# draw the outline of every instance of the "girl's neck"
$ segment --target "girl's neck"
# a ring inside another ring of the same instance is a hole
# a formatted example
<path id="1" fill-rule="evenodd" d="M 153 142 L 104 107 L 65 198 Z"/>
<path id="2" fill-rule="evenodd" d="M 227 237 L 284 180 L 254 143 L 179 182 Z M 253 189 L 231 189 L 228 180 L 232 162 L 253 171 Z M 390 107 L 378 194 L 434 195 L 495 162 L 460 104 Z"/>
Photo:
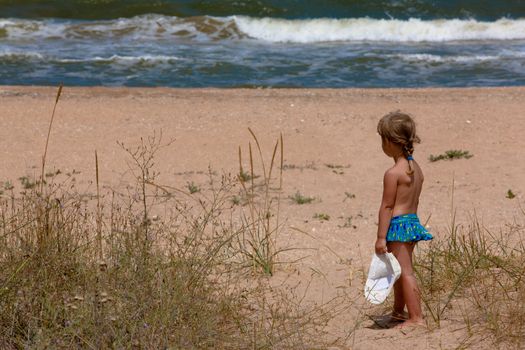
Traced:
<path id="1" fill-rule="evenodd" d="M 401 152 L 402 153 L 397 153 L 397 154 L 392 156 L 392 159 L 393 157 L 395 163 L 397 163 L 400 159 L 404 159 L 405 157 L 403 153 Z"/>

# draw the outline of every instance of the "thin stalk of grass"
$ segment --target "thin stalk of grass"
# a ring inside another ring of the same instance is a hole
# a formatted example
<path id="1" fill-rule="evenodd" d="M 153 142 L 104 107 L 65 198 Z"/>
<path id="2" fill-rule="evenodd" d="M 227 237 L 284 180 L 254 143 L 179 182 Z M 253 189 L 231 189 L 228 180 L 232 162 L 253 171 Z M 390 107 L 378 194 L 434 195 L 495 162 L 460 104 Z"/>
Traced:
<path id="1" fill-rule="evenodd" d="M 262 167 L 263 169 L 263 174 L 265 182 L 265 183 L 267 182 L 265 166 L 264 160 L 259 142 L 255 134 L 251 129 L 252 128 L 248 128 L 249 131 L 254 139 L 256 143 L 257 148 L 259 153 L 260 158 Z"/>
<path id="2" fill-rule="evenodd" d="M 270 233 L 271 232 L 270 225 L 271 213 L 270 211 L 271 201 L 269 193 L 270 187 L 270 181 L 276 153 L 279 142 L 278 139 L 274 148 L 270 165 L 268 177 L 268 181 L 266 184 L 265 202 L 266 218 L 266 225 L 265 238 L 264 240 L 266 244 L 266 248 L 269 253 L 272 249 L 272 241 Z M 279 214 L 277 211 L 277 215 Z"/>
<path id="3" fill-rule="evenodd" d="M 42 164 L 40 180 L 40 192 L 42 195 L 43 191 L 44 179 L 45 167 L 47 152 L 50 135 L 57 105 L 62 92 L 63 84 L 60 84 L 58 88 L 54 105 L 48 129 L 44 151 L 42 159 Z"/>
<path id="4" fill-rule="evenodd" d="M 99 168 L 98 155 L 95 149 L 95 170 L 96 176 L 97 210 L 97 245 L 99 254 L 99 258 L 102 262 L 103 258 L 102 235 L 102 217 L 100 201 L 100 197 L 99 174 Z"/>
<path id="5" fill-rule="evenodd" d="M 280 217 L 279 212 L 280 214 L 280 207 L 282 190 L 283 182 L 283 170 L 284 160 L 283 156 L 284 152 L 283 139 L 282 133 L 280 133 L 280 160 L 279 185 L 277 203 L 277 208 L 276 227 L 280 227 L 280 223 L 279 221 Z M 276 250 L 277 235 L 275 235 L 273 242 L 273 249 Z"/>
<path id="6" fill-rule="evenodd" d="M 0 290 L 0 298 L 4 293 L 8 292 L 9 288 L 8 286 L 15 278 L 24 268 L 27 264 L 31 258 L 32 257 L 27 257 L 16 269 L 8 278 Z"/>
<path id="7" fill-rule="evenodd" d="M 250 146 L 250 154 L 251 176 L 252 185 L 250 191 L 248 191 L 245 184 L 245 180 L 243 176 L 242 159 L 242 154 L 240 145 L 238 154 L 239 156 L 239 161 L 240 173 L 238 177 L 240 183 L 242 187 L 245 194 L 248 195 L 251 191 L 252 195 L 254 190 L 253 181 L 253 165 L 252 161 L 251 144 Z M 248 201 L 249 208 L 251 215 L 252 219 L 254 216 L 254 209 L 253 196 Z M 246 238 L 243 231 L 242 237 L 241 248 L 246 246 Z M 251 257 L 252 269 L 255 274 L 256 264 L 255 260 Z M 248 226 L 247 229 L 249 231 L 254 229 Z M 245 219 L 244 215 L 242 219 Z"/>
<path id="8" fill-rule="evenodd" d="M 277 140 L 273 150 L 270 166 L 267 180 L 266 184 L 265 193 L 265 202 L 266 206 L 268 206 L 270 185 L 270 181 L 274 165 L 275 157 L 279 143 L 279 140 Z"/>
<path id="9" fill-rule="evenodd" d="M 243 172 L 242 159 L 242 150 L 240 145 L 238 148 L 239 170 L 239 179 L 241 182 L 245 180 L 242 177 Z"/>
<path id="10" fill-rule="evenodd" d="M 438 320 L 441 320 L 441 318 L 444 312 L 461 286 L 462 286 L 464 281 L 465 281 L 467 276 L 473 272 L 477 267 L 482 259 L 482 257 L 480 257 L 476 262 L 472 264 L 466 269 L 465 269 L 455 282 L 452 289 L 448 295 L 445 303 L 438 314 Z"/>
<path id="11" fill-rule="evenodd" d="M 254 166 L 254 162 L 252 149 L 251 142 L 248 143 L 249 149 L 250 170 L 251 184 L 251 196 L 249 201 L 248 202 L 250 207 L 251 219 L 255 218 L 255 185 L 254 181 L 255 177 Z M 246 195 L 249 193 L 245 191 Z"/>
<path id="12" fill-rule="evenodd" d="M 250 165 L 251 183 L 251 189 L 252 199 L 254 195 L 254 191 L 255 187 L 254 182 L 255 176 L 254 171 L 253 156 L 251 142 L 249 142 L 249 155 Z"/>
<path id="13" fill-rule="evenodd" d="M 251 183 L 251 188 L 249 192 L 246 187 L 245 182 L 245 178 L 243 177 L 242 156 L 241 148 L 239 145 L 239 161 L 240 173 L 238 177 L 240 183 L 246 196 L 251 198 L 248 198 L 248 204 L 250 209 L 251 217 L 254 217 L 254 207 L 253 203 L 254 193 L 254 171 L 252 154 L 251 145 L 249 142 L 250 171 Z M 249 196 L 251 192 L 251 197 Z"/>

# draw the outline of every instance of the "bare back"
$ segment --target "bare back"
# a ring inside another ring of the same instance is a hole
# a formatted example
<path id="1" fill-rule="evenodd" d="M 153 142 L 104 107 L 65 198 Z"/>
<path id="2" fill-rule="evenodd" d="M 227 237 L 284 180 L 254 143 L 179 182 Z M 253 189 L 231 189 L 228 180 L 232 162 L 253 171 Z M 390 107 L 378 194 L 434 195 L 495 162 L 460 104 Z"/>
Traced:
<path id="1" fill-rule="evenodd" d="M 392 212 L 393 216 L 403 215 L 404 214 L 417 213 L 418 205 L 424 179 L 422 171 L 418 164 L 414 161 L 412 162 L 414 174 L 410 175 L 406 173 L 409 168 L 407 159 L 402 159 L 396 163 L 392 169 L 398 174 L 397 188 L 395 202 Z"/>

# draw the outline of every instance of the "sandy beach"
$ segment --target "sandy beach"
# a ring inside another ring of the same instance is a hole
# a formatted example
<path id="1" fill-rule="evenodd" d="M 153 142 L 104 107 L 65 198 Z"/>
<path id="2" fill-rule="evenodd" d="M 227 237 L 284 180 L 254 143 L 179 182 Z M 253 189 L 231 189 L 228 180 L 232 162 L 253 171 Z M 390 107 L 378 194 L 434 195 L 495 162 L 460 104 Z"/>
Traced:
<path id="1" fill-rule="evenodd" d="M 380 117 L 390 111 L 400 109 L 414 116 L 422 143 L 416 146 L 414 156 L 426 174 L 418 215 L 436 237 L 445 236 L 454 210 L 459 225 L 469 225 L 475 217 L 489 232 L 498 233 L 509 223 L 524 224 L 525 218 L 522 206 L 525 190 L 525 165 L 522 158 L 525 145 L 525 88 L 343 89 L 204 89 L 64 87 L 57 109 L 49 143 L 46 169 L 59 169 L 64 173 L 78 170 L 77 181 L 89 188 L 95 177 L 95 150 L 98 154 L 101 183 L 107 187 L 119 186 L 127 169 L 126 155 L 117 141 L 133 146 L 142 138 L 162 131 L 163 139 L 174 143 L 159 152 L 156 163 L 160 182 L 181 188 L 190 182 L 205 187 L 208 167 L 219 173 L 238 173 L 238 146 L 242 147 L 245 155 L 252 138 L 247 128 L 252 129 L 258 137 L 268 164 L 276 140 L 282 132 L 284 143 L 283 198 L 280 213 L 287 223 L 279 242 L 284 246 L 313 249 L 307 253 L 290 253 L 308 256 L 302 262 L 281 268 L 274 279 L 285 279 L 294 271 L 296 281 L 309 280 L 316 269 L 323 275 L 314 278 L 310 287 L 311 299 L 320 302 L 336 295 L 341 286 L 358 295 L 362 289 L 358 275 L 353 275 L 368 264 L 376 234 L 377 212 L 381 198 L 383 172 L 394 163 L 383 154 L 376 126 Z M 0 180 L 17 183 L 20 176 L 38 176 L 56 91 L 54 87 L 16 87 L 0 86 L 1 156 Z M 404 346 L 416 345 L 420 348 L 452 348 L 458 346 L 463 334 L 452 321 L 436 331 L 408 335 L 395 330 L 377 330 L 361 325 L 348 342 L 348 347 L 354 349 L 381 349 L 395 341 Z M 429 161 L 429 156 L 441 154 L 448 150 L 467 150 L 474 156 L 469 159 Z M 356 314 L 349 313 L 330 331 L 341 336 L 353 326 L 352 320 Z M 312 204 L 299 205 L 287 198 L 297 193 L 316 198 Z M 329 220 L 314 218 L 315 214 L 328 214 Z M 309 236 L 301 235 L 290 226 L 308 232 Z M 509 190 L 516 195 L 513 199 L 506 198 Z"/>

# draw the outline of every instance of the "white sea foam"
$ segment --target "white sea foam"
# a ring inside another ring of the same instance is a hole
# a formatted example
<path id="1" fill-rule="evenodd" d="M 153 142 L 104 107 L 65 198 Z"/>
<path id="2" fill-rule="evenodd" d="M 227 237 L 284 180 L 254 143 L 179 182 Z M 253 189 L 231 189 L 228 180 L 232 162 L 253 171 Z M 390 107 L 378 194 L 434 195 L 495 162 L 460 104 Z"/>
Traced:
<path id="1" fill-rule="evenodd" d="M 502 58 L 502 56 L 480 55 L 467 56 L 463 55 L 453 56 L 442 56 L 430 54 L 400 54 L 396 55 L 387 55 L 388 57 L 392 57 L 399 58 L 405 61 L 412 62 L 416 62 L 420 61 L 427 62 L 439 62 L 437 63 L 446 62 L 454 62 L 465 63 L 479 61 L 486 61 L 497 60 Z"/>
<path id="2" fill-rule="evenodd" d="M 496 61 L 504 59 L 519 59 L 525 57 L 525 52 L 519 52 L 508 52 L 497 55 L 443 55 L 443 56 L 431 54 L 402 54 L 386 55 L 386 57 L 397 58 L 407 62 L 419 62 L 442 63 L 471 63 L 489 61 Z"/>
<path id="3" fill-rule="evenodd" d="M 169 39 L 180 37 L 198 41 L 238 39 L 247 36 L 255 39 L 273 42 L 308 43 L 339 41 L 429 42 L 457 41 L 468 40 L 500 40 L 525 39 L 525 19 L 510 19 L 504 18 L 491 22 L 455 19 L 447 20 L 431 20 L 411 19 L 407 20 L 359 18 L 353 19 L 322 19 L 292 20 L 269 18 L 255 18 L 242 16 L 216 17 L 205 16 L 201 17 L 183 18 L 150 14 L 134 17 L 111 20 L 87 21 L 36 20 L 16 19 L 0 19 L 0 29 L 7 33 L 7 37 L 12 40 L 55 39 L 59 38 L 66 39 L 130 38 L 134 40 Z"/>
<path id="4" fill-rule="evenodd" d="M 76 58 L 66 59 L 56 59 L 57 62 L 66 63 L 83 63 L 98 62 L 113 63 L 111 62 L 120 63 L 139 63 L 143 62 L 150 63 L 169 63 L 175 61 L 181 60 L 182 59 L 176 56 L 158 55 L 152 55 L 130 56 L 113 55 L 109 57 L 103 57 L 97 56 L 89 58 L 75 59 Z"/>
<path id="5" fill-rule="evenodd" d="M 482 22 L 474 20 L 432 20 L 426 21 L 418 19 L 401 20 L 391 19 L 387 20 L 381 19 L 360 18 L 354 19 L 327 19 L 293 20 L 266 18 L 259 19 L 241 16 L 232 16 L 240 31 L 253 38 L 273 42 L 305 43 L 339 41 L 380 41 L 403 42 L 434 42 L 472 40 L 496 40 L 525 39 L 525 19 L 502 19 L 492 22 Z"/>
<path id="6" fill-rule="evenodd" d="M 23 59 L 43 59 L 43 55 L 37 52 L 27 51 L 23 52 L 7 50 L 3 50 L 5 51 L 0 51 L 0 58 L 3 59 L 14 59 L 18 60 Z"/>
<path id="7" fill-rule="evenodd" d="M 6 33 L 8 38 L 13 39 L 17 39 L 25 41 L 34 39 L 35 38 L 46 38 L 44 39 L 58 38 L 62 37 L 64 32 L 64 25 L 62 24 L 54 23 L 50 21 L 35 20 L 17 19 L 0 19 L 0 28 Z"/>
<path id="8" fill-rule="evenodd" d="M 63 58 L 45 55 L 37 52 L 0 51 L 0 60 L 29 60 L 29 59 L 49 62 L 62 63 L 102 63 L 126 65 L 146 64 L 147 65 L 168 64 L 183 60 L 179 57 L 166 55 L 144 55 L 132 56 L 114 55 L 107 57 L 98 56 L 81 58 Z"/>
<path id="9" fill-rule="evenodd" d="M 9 39 L 24 41 L 38 39 L 79 39 L 118 38 L 130 38 L 134 40 L 148 40 L 167 39 L 177 37 L 184 37 L 196 40 L 213 40 L 234 37 L 239 37 L 232 18 L 202 17 L 182 18 L 158 15 L 144 15 L 130 18 L 123 18 L 112 20 L 90 21 L 33 20 L 19 19 L 0 19 L 0 29 L 5 31 Z"/>

